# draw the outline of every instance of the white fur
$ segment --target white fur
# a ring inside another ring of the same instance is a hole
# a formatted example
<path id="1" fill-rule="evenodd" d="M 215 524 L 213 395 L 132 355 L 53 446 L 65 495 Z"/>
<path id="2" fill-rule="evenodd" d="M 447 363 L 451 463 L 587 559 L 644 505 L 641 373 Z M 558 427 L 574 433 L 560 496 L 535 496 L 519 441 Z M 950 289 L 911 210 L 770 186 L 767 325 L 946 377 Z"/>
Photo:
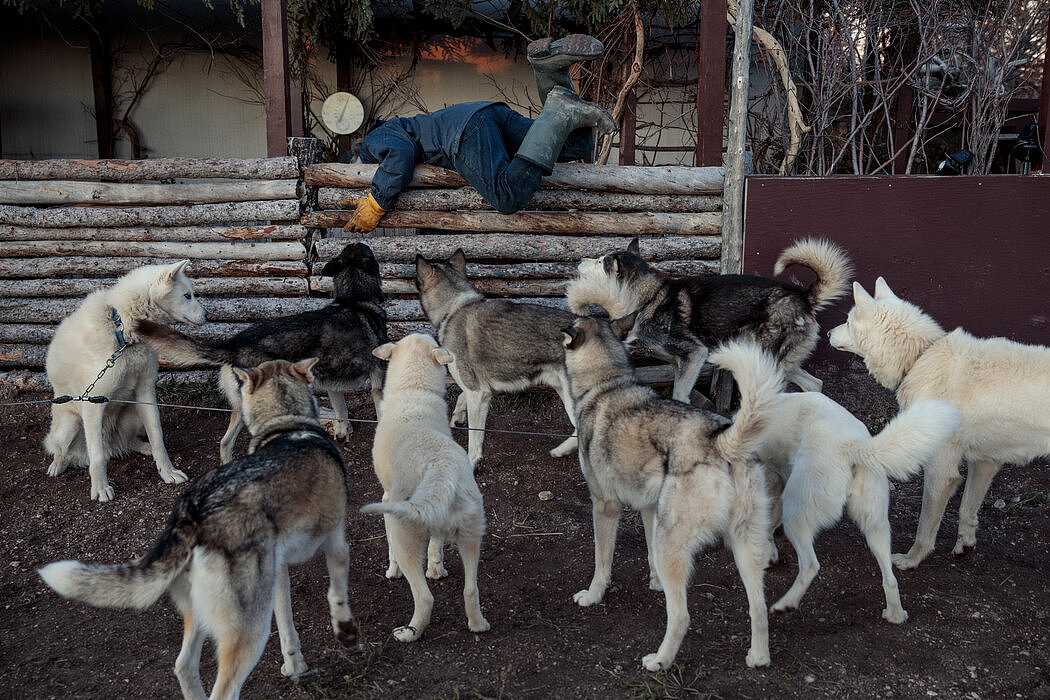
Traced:
<path id="1" fill-rule="evenodd" d="M 959 513 L 959 531 L 954 553 L 960 555 L 976 545 L 977 512 L 994 476 L 1005 462 L 1023 464 L 1050 451 L 1050 348 L 1018 343 L 1002 338 L 977 338 L 960 329 L 947 333 L 918 307 L 897 297 L 882 278 L 877 279 L 874 298 L 855 282 L 853 307 L 846 323 L 830 331 L 830 342 L 834 347 L 860 355 L 874 378 L 887 388 L 896 389 L 898 402 L 904 409 L 923 399 L 941 399 L 960 409 L 962 425 L 932 458 L 924 471 L 924 493 L 916 540 L 907 555 L 894 554 L 894 564 L 903 569 L 916 567 L 932 550 L 946 504 L 963 480 L 959 472 L 959 462 L 966 459 L 968 470 Z"/>
<path id="2" fill-rule="evenodd" d="M 387 578 L 403 573 L 410 586 L 415 606 L 411 622 L 393 631 L 398 641 L 416 641 L 429 624 L 434 600 L 424 577 L 424 552 L 430 539 L 427 575 L 435 579 L 447 574 L 441 562 L 442 539 L 451 539 L 457 543 L 464 566 L 464 602 L 470 631 L 484 632 L 490 628 L 481 611 L 477 583 L 477 572 L 485 520 L 482 496 L 474 480 L 472 467 L 465 451 L 452 439 L 445 400 L 445 367 L 453 358 L 428 335 L 414 334 L 374 349 L 375 356 L 390 361 L 373 448 L 374 469 L 384 489 L 383 502 L 364 506 L 362 513 L 384 513 L 390 557 Z"/>
<path id="3" fill-rule="evenodd" d="M 70 465 L 88 465 L 91 479 L 91 499 L 110 501 L 115 494 L 106 477 L 108 459 L 135 451 L 152 455 L 163 482 L 180 484 L 188 479 L 185 473 L 174 468 L 164 446 L 155 393 L 158 355 L 145 344 L 135 342 L 134 319 L 147 319 L 163 323 L 204 323 L 205 311 L 194 297 L 192 283 L 182 272 L 188 260 L 170 265 L 152 265 L 139 268 L 119 279 L 113 287 L 89 294 L 78 308 L 58 326 L 47 352 L 46 371 L 56 395 L 80 396 L 118 348 L 111 309 L 117 309 L 128 346 L 91 392 L 117 400 L 134 400 L 140 404 L 72 402 L 52 405 L 52 424 L 43 446 L 54 458 L 48 469 L 48 476 L 60 476 Z M 148 443 L 139 437 L 144 429 Z"/>
<path id="4" fill-rule="evenodd" d="M 888 519 L 889 478 L 906 479 L 917 472 L 959 425 L 959 412 L 942 401 L 922 401 L 901 412 L 874 438 L 862 423 L 836 402 L 819 393 L 780 393 L 758 455 L 767 468 L 773 515 L 770 524 L 775 528 L 780 521 L 797 554 L 799 572 L 790 590 L 770 608 L 774 613 L 796 608 L 820 569 L 812 544 L 819 532 L 837 522 L 845 509 L 863 533 L 879 567 L 886 600 L 883 618 L 898 625 L 907 619 L 892 569 L 890 530 Z M 777 557 L 774 545 L 771 549 L 774 562 Z"/>

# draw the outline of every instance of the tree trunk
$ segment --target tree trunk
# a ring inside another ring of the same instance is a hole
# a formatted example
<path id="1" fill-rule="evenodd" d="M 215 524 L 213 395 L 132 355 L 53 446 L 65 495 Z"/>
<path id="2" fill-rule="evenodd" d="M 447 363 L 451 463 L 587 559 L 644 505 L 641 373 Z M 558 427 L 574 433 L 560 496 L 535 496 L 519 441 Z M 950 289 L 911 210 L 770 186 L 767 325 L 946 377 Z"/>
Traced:
<path id="1" fill-rule="evenodd" d="M 573 190 L 538 190 L 522 210 L 531 211 L 582 210 L 586 211 L 692 213 L 721 211 L 722 201 L 719 196 L 687 195 L 642 195 Z M 418 211 L 493 210 L 491 206 L 471 187 L 454 189 L 440 189 L 434 188 L 403 191 L 399 196 L 394 210 Z M 318 204 L 321 209 L 346 209 L 351 207 L 350 200 L 368 195 L 368 189 L 322 188 L 319 193 Z"/>
<path id="2" fill-rule="evenodd" d="M 13 180 L 67 179 L 94 179 L 113 182 L 130 182 L 140 180 L 190 179 L 200 178 L 261 179 L 265 180 L 298 178 L 298 165 L 295 157 L 245 159 L 235 158 L 163 158 L 139 160 L 108 159 L 104 160 L 73 159 L 25 160 L 0 160 L 0 179 Z"/>
<path id="3" fill-rule="evenodd" d="M 260 200 L 292 199 L 298 197 L 296 180 L 266 180 L 178 184 L 96 183 L 71 180 L 10 180 L 0 182 L 0 204 L 33 205 L 73 204 L 136 205 L 168 205 L 233 202 Z"/>
<path id="4" fill-rule="evenodd" d="M 272 200 L 229 203 L 159 207 L 116 208 L 110 207 L 63 207 L 51 209 L 40 209 L 0 205 L 0 223 L 34 227 L 65 227 L 88 226 L 111 227 L 142 226 L 179 226 L 248 221 L 252 222 L 297 221 L 299 217 L 299 200 Z"/>

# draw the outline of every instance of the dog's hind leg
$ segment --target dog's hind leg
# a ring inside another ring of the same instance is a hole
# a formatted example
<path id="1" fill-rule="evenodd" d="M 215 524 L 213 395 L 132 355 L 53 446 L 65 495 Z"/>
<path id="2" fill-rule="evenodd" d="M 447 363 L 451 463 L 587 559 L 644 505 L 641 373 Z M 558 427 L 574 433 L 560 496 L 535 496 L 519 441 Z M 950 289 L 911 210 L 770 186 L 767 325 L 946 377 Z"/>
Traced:
<path id="1" fill-rule="evenodd" d="M 224 464 L 232 460 L 234 448 L 237 438 L 244 424 L 242 419 L 241 414 L 238 410 L 233 409 L 231 413 L 227 429 L 220 441 L 220 462 Z"/>
<path id="2" fill-rule="evenodd" d="M 672 395 L 674 400 L 690 404 L 690 394 L 698 379 L 709 353 L 708 348 L 704 346 L 699 346 L 686 356 L 684 360 L 673 364 L 674 376 Z"/>
<path id="3" fill-rule="evenodd" d="M 444 566 L 444 542 L 441 538 L 431 537 L 428 544 L 427 561 L 426 577 L 435 580 L 443 578 L 448 576 L 448 572 Z"/>
<path id="4" fill-rule="evenodd" d="M 562 377 L 560 383 L 553 385 L 560 398 L 571 422 L 574 428 L 573 434 L 548 453 L 553 457 L 566 457 L 576 453 L 578 449 L 578 438 L 576 429 L 576 422 L 571 394 L 569 390 L 567 377 Z"/>
<path id="5" fill-rule="evenodd" d="M 158 407 L 157 408 L 155 389 L 156 377 L 155 373 L 150 377 L 140 380 L 136 388 L 137 412 L 146 432 L 152 451 L 153 458 L 161 478 L 165 483 L 174 484 L 183 483 L 188 480 L 188 476 L 180 470 L 175 469 L 165 448 Z"/>
<path id="6" fill-rule="evenodd" d="M 385 512 L 383 515 L 384 525 L 384 531 L 388 546 L 388 567 L 384 575 L 388 579 L 400 578 L 402 574 L 401 570 L 398 564 L 393 540 L 392 525 L 394 521 L 394 516 Z M 390 498 L 389 492 L 384 491 L 382 498 L 383 503 L 389 502 Z"/>
<path id="7" fill-rule="evenodd" d="M 337 440 L 345 440 L 353 431 L 351 424 L 347 421 L 348 415 L 348 411 L 344 392 L 339 391 L 328 390 L 327 395 L 332 406 L 335 418 L 333 432 L 333 437 Z"/>
<path id="8" fill-rule="evenodd" d="M 473 632 L 484 632 L 489 630 L 490 626 L 481 611 L 480 600 L 477 578 L 480 555 L 480 536 L 461 537 L 457 542 L 464 569 L 464 588 L 463 592 L 465 612 L 467 617 L 469 630 Z"/>
<path id="9" fill-rule="evenodd" d="M 690 618 L 688 610 L 687 592 L 688 582 L 692 572 L 693 548 L 689 541 L 695 533 L 682 531 L 690 530 L 692 523 L 684 527 L 669 528 L 657 521 L 653 535 L 654 559 L 665 597 L 666 617 L 665 633 L 657 652 L 645 655 L 642 660 L 643 666 L 650 671 L 661 671 L 670 668 L 688 629 Z"/>
<path id="10" fill-rule="evenodd" d="M 492 392 L 485 390 L 465 390 L 467 405 L 467 411 L 469 432 L 468 439 L 468 457 L 472 467 L 475 468 L 482 457 L 484 438 L 484 430 L 492 397 Z"/>
<path id="11" fill-rule="evenodd" d="M 239 697 L 241 687 L 261 656 L 267 640 L 269 628 L 270 610 L 266 609 L 248 617 L 240 610 L 228 615 L 235 619 L 229 620 L 216 632 L 216 654 L 218 661 L 218 671 L 210 700 L 231 700 Z"/>
<path id="12" fill-rule="evenodd" d="M 175 674 L 179 682 L 184 698 L 192 700 L 207 700 L 207 695 L 204 690 L 199 673 L 199 663 L 205 636 L 192 611 L 188 608 L 182 612 L 184 628 L 184 634 L 181 648 L 175 663 Z"/>
<path id="13" fill-rule="evenodd" d="M 345 524 L 341 523 L 330 533 L 322 545 L 329 577 L 328 600 L 332 627 L 337 639 L 343 646 L 358 650 L 363 649 L 359 626 L 352 613 L 348 599 L 349 550 L 344 533 Z"/>
<path id="14" fill-rule="evenodd" d="M 611 579 L 611 571 L 618 523 L 620 518 L 622 507 L 618 501 L 602 499 L 592 495 L 592 505 L 595 553 L 595 565 L 593 577 L 588 589 L 581 590 L 574 595 L 573 600 L 583 608 L 600 603 Z"/>
<path id="15" fill-rule="evenodd" d="M 434 600 L 424 574 L 424 560 L 428 539 L 426 532 L 422 527 L 404 522 L 394 517 L 391 527 L 397 560 L 404 575 L 408 582 L 412 592 L 414 607 L 412 618 L 407 625 L 395 628 L 393 632 L 396 639 L 403 642 L 412 642 L 418 639 L 429 624 Z"/>
<path id="16" fill-rule="evenodd" d="M 751 645 L 745 661 L 749 667 L 767 666 L 770 662 L 768 622 L 763 585 L 763 572 L 769 557 L 765 537 L 765 528 L 751 522 L 747 532 L 738 537 L 731 536 L 730 544 L 738 571 L 747 595 L 751 628 Z M 764 520 L 764 518 L 757 518 L 753 520 Z"/>
<path id="17" fill-rule="evenodd" d="M 798 562 L 798 571 L 795 580 L 790 588 L 770 609 L 774 612 L 781 612 L 797 608 L 802 598 L 819 572 L 820 565 L 815 553 L 813 545 L 816 532 L 811 523 L 805 514 L 796 515 L 784 519 L 784 531 L 795 550 Z"/>
<path id="18" fill-rule="evenodd" d="M 467 419 L 467 405 L 466 392 L 462 391 L 461 392 L 458 397 L 452 412 L 450 420 L 450 427 L 455 427 L 464 423 Z"/>
<path id="19" fill-rule="evenodd" d="M 377 422 L 380 417 L 381 407 L 383 396 L 383 388 L 385 380 L 385 371 L 381 366 L 377 366 L 371 371 L 370 376 L 371 394 L 376 414 Z"/>
<path id="20" fill-rule="evenodd" d="M 914 543 L 906 555 L 894 554 L 892 558 L 894 565 L 903 570 L 914 568 L 933 550 L 936 536 L 948 501 L 955 492 L 962 481 L 958 468 L 961 455 L 959 451 L 950 446 L 942 448 L 924 468 L 924 489 L 918 526 Z"/>
<path id="21" fill-rule="evenodd" d="M 649 568 L 649 586 L 650 590 L 659 591 L 663 590 L 656 568 L 654 561 L 653 548 L 653 537 L 655 513 L 655 506 L 641 509 L 640 513 L 647 546 L 647 557 Z"/>
<path id="22" fill-rule="evenodd" d="M 53 411 L 52 426 L 44 441 L 45 449 L 53 454 L 53 460 L 47 470 L 48 476 L 58 476 L 66 471 L 71 462 L 67 454 L 71 445 L 82 428 L 82 421 L 79 413 L 56 405 Z"/>
<path id="23" fill-rule="evenodd" d="M 107 478 L 107 466 L 108 456 L 102 433 L 103 429 L 104 405 L 85 403 L 80 408 L 80 416 L 82 420 L 87 451 L 91 484 L 90 499 L 102 502 L 112 501 L 114 495 L 114 490 L 109 484 Z"/>
<path id="24" fill-rule="evenodd" d="M 274 603 L 274 616 L 276 620 L 282 654 L 284 661 L 280 669 L 283 676 L 295 679 L 307 670 L 307 665 L 301 652 L 301 646 L 299 637 L 294 625 L 292 610 L 289 573 L 287 565 L 283 565 L 276 575 L 276 583 Z"/>
<path id="25" fill-rule="evenodd" d="M 968 465 L 966 480 L 959 510 L 959 527 L 957 541 L 952 554 L 959 555 L 965 554 L 976 545 L 976 530 L 978 523 L 978 511 L 983 501 L 992 480 L 1001 468 L 1002 465 L 990 460 L 978 460 Z"/>
<path id="26" fill-rule="evenodd" d="M 821 392 L 823 384 L 821 380 L 800 367 L 797 366 L 786 371 L 786 380 L 795 384 L 805 392 Z"/>
<path id="27" fill-rule="evenodd" d="M 889 499 L 889 487 L 885 476 L 874 476 L 862 469 L 858 469 L 847 502 L 847 512 L 864 534 L 869 548 L 876 560 L 880 569 L 886 602 L 886 606 L 882 613 L 882 617 L 891 623 L 900 624 L 907 620 L 908 616 L 901 603 L 898 584 L 894 574 L 890 556 L 891 548 L 891 533 L 888 519 Z"/>

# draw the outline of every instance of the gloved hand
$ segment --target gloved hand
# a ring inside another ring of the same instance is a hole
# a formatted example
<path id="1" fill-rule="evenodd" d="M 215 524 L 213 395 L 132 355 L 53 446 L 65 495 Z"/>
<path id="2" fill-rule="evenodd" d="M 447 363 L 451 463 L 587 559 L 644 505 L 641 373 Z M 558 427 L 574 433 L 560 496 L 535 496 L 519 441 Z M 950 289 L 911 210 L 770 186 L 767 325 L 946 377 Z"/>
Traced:
<path id="1" fill-rule="evenodd" d="M 386 212 L 378 203 L 370 191 L 367 196 L 350 200 L 350 204 L 357 208 L 343 230 L 345 232 L 351 231 L 361 233 L 366 233 L 375 229 L 380 219 Z"/>

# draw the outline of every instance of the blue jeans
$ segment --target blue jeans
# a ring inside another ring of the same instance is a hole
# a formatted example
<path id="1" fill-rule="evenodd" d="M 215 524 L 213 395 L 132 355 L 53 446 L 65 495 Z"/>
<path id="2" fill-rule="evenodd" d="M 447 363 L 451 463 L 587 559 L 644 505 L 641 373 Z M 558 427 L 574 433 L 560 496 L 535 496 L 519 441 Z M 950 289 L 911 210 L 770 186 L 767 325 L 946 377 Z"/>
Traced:
<path id="1" fill-rule="evenodd" d="M 495 104 L 481 110 L 471 117 L 464 129 L 458 151 L 453 161 L 456 171 L 476 189 L 483 198 L 502 214 L 510 214 L 519 211 L 539 188 L 543 172 L 539 167 L 520 158 L 513 157 L 533 122 L 505 105 Z M 558 160 L 575 160 L 587 157 L 592 150 L 593 136 L 590 128 L 581 128 L 569 134 Z"/>

